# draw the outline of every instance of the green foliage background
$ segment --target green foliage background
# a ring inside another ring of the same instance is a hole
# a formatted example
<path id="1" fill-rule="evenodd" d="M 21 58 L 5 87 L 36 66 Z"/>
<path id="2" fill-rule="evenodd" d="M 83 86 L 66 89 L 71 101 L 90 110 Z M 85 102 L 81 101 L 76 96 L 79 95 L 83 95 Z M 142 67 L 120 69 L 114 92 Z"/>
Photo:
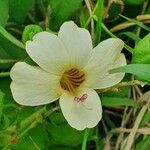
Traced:
<path id="1" fill-rule="evenodd" d="M 149 25 L 150 21 L 150 17 L 145 20 L 134 19 L 140 15 L 150 15 L 150 2 L 147 0 L 134 0 L 114 1 L 108 0 L 104 1 L 98 0 L 27 0 L 0 0 L 0 149 L 25 150 L 64 150 L 91 149 L 102 150 L 106 147 L 108 135 L 112 136 L 111 142 L 109 144 L 114 146 L 119 134 L 110 132 L 117 128 L 121 127 L 121 123 L 123 119 L 124 110 L 134 110 L 126 127 L 132 128 L 137 117 L 143 106 L 150 102 L 144 102 L 140 103 L 138 100 L 139 96 L 136 100 L 131 93 L 135 84 L 146 84 L 145 88 L 140 86 L 143 95 L 149 91 L 150 77 L 150 29 Z M 30 64 L 35 65 L 25 51 L 25 41 L 33 36 L 37 31 L 32 29 L 27 30 L 31 24 L 39 27 L 38 31 L 47 30 L 56 34 L 63 22 L 69 20 L 74 20 L 79 26 L 87 28 L 91 33 L 93 39 L 93 43 L 101 42 L 100 41 L 110 37 L 118 37 L 124 40 L 126 44 L 123 51 L 126 56 L 129 65 L 111 71 L 114 72 L 124 72 L 128 73 L 123 81 L 127 83 L 122 87 L 119 85 L 105 91 L 100 91 L 101 99 L 103 107 L 103 118 L 99 125 L 93 129 L 82 131 L 78 131 L 72 128 L 68 125 L 59 109 L 53 112 L 53 108 L 57 107 L 57 103 L 46 105 L 48 106 L 28 107 L 20 106 L 14 102 L 10 89 L 10 85 L 11 81 L 9 75 L 9 71 L 14 64 L 19 61 L 24 61 Z M 149 134 L 139 134 L 134 140 L 133 148 L 137 150 L 147 150 L 150 146 L 150 138 Z M 138 128 L 149 127 L 150 113 L 147 108 Z M 126 23 L 132 23 L 132 25 L 122 28 L 117 26 L 125 21 L 129 21 Z M 90 15 L 87 5 L 87 1 L 88 1 L 92 11 Z M 94 23 L 94 33 L 92 32 L 91 19 Z M 132 82 L 133 74 L 138 82 Z M 118 15 L 122 13 L 122 17 Z M 123 140 L 128 136 L 124 136 Z M 103 13 L 103 20 L 102 17 L 102 11 Z"/>

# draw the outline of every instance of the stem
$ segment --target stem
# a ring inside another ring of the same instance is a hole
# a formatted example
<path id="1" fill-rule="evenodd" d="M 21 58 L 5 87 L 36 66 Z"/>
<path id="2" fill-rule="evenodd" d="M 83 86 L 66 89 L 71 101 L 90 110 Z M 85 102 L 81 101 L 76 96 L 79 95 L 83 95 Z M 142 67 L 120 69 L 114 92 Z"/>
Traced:
<path id="1" fill-rule="evenodd" d="M 97 8 L 98 12 L 98 16 L 97 14 L 98 21 L 97 19 L 96 33 L 96 43 L 97 45 L 100 41 L 101 37 L 101 28 L 103 13 L 103 6 L 104 0 L 98 0 L 98 10 Z"/>
<path id="2" fill-rule="evenodd" d="M 131 86 L 140 85 L 140 81 L 136 80 L 131 80 L 133 81 L 125 82 L 121 82 L 116 85 L 112 87 L 101 90 L 95 90 L 99 93 L 105 92 L 117 89 L 122 87 Z"/>
<path id="3" fill-rule="evenodd" d="M 46 117 L 47 117 L 53 113 L 54 112 L 60 109 L 60 107 L 58 106 L 55 107 L 50 110 L 52 111 L 48 111 L 43 115 Z"/>
<path id="4" fill-rule="evenodd" d="M 90 129 L 86 128 L 88 129 L 85 129 L 84 137 L 83 140 L 82 145 L 82 149 L 80 150 L 86 150 L 86 146 L 87 144 L 88 138 L 90 131 Z"/>
<path id="5" fill-rule="evenodd" d="M 38 121 L 34 121 L 22 132 L 21 132 L 18 138 L 20 139 L 22 137 L 29 131 L 33 128 L 38 124 Z"/>
<path id="6" fill-rule="evenodd" d="M 1 64 L 14 63 L 18 61 L 19 60 L 13 59 L 0 59 L 0 64 Z"/>
<path id="7" fill-rule="evenodd" d="M 45 25 L 46 31 L 49 31 L 49 22 L 51 11 L 50 5 L 48 5 L 46 9 L 45 20 Z"/>
<path id="8" fill-rule="evenodd" d="M 10 72 L 1 72 L 0 74 L 0 78 L 7 77 L 9 77 L 10 76 Z"/>

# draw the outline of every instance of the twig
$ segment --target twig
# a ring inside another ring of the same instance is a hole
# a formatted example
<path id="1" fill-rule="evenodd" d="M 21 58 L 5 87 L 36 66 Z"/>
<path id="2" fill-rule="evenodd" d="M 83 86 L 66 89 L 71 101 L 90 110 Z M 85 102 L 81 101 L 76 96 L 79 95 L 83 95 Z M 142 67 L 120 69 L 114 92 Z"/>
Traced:
<path id="1" fill-rule="evenodd" d="M 143 6 L 141 14 L 144 14 L 145 11 L 149 2 L 147 1 L 146 0 L 143 4 Z M 137 31 L 137 35 L 140 36 L 141 28 L 142 27 L 138 27 Z M 137 17 L 136 19 L 138 20 L 140 18 Z M 144 18 L 145 19 L 143 16 L 142 20 Z M 149 19 L 150 19 L 150 18 L 149 17 Z"/>
<path id="2" fill-rule="evenodd" d="M 104 150 L 111 150 L 110 141 L 112 136 L 113 135 L 109 133 L 106 138 Z"/>
<path id="3" fill-rule="evenodd" d="M 142 97 L 143 94 L 137 85 L 135 85 L 135 88 L 139 96 Z"/>
<path id="4" fill-rule="evenodd" d="M 94 33 L 94 21 L 92 17 L 91 19 L 91 32 L 93 44 L 94 45 L 95 38 Z M 88 9 L 90 16 L 92 16 L 92 12 L 89 0 L 85 0 L 85 3 Z"/>
<path id="5" fill-rule="evenodd" d="M 50 5 L 48 5 L 45 13 L 45 25 L 46 31 L 49 31 L 49 21 L 50 17 L 51 9 Z"/>
<path id="6" fill-rule="evenodd" d="M 84 28 L 87 28 L 90 22 L 93 17 L 93 15 L 94 15 L 96 11 L 98 6 L 98 1 L 94 8 L 91 14 L 87 20 L 84 26 Z"/>
<path id="7" fill-rule="evenodd" d="M 130 111 L 127 115 L 128 107 L 126 107 L 124 111 L 123 118 L 122 117 L 121 127 L 125 127 L 130 116 L 132 111 Z M 121 134 L 119 135 L 115 146 L 115 150 L 118 150 L 121 142 L 122 142 L 124 134 L 123 133 L 119 133 Z M 131 110 L 132 110 L 132 109 L 131 108 Z"/>
<path id="8" fill-rule="evenodd" d="M 90 133 L 90 129 L 88 127 L 86 130 L 85 128 L 84 138 L 83 139 L 82 146 L 81 150 L 86 150 L 87 140 L 88 142 L 88 137 Z"/>

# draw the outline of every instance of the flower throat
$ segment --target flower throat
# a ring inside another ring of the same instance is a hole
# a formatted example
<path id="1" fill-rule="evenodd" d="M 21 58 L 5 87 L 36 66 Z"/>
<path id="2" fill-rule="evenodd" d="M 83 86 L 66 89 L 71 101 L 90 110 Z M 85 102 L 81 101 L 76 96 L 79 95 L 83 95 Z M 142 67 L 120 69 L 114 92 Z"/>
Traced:
<path id="1" fill-rule="evenodd" d="M 77 90 L 80 86 L 85 80 L 85 76 L 84 72 L 83 72 L 76 68 L 72 68 L 64 72 L 61 78 L 60 83 L 62 89 L 67 91 L 71 93 L 71 94 L 75 94 Z"/>

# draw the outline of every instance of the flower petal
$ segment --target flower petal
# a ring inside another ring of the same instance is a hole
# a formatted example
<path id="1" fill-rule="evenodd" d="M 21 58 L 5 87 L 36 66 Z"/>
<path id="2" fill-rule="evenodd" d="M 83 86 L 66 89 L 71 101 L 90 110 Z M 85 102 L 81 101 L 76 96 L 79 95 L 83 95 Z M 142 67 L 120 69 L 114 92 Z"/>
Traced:
<path id="1" fill-rule="evenodd" d="M 120 54 L 120 53 L 124 46 L 124 42 L 122 40 L 115 38 L 110 38 L 108 39 L 103 41 L 99 44 L 93 49 L 91 57 L 88 62 L 85 68 L 85 70 L 93 70 L 93 68 L 97 68 L 97 67 L 101 68 L 101 72 L 102 71 L 106 68 L 107 69 L 109 65 L 110 65 L 117 59 Z"/>
<path id="2" fill-rule="evenodd" d="M 12 81 L 11 85 L 11 89 L 14 100 L 21 105 L 34 106 L 50 103 L 58 99 L 59 97 L 59 93 L 57 89 L 57 82 L 59 77 L 46 72 L 38 67 L 31 66 L 23 62 L 20 62 L 15 64 L 10 73 Z"/>
<path id="3" fill-rule="evenodd" d="M 97 125 L 98 123 L 101 119 L 102 115 L 102 111 L 101 102 L 99 97 L 97 93 L 92 89 L 84 89 L 77 95 L 79 96 L 75 97 L 69 94 L 70 93 L 65 93 L 61 96 L 60 101 L 60 106 L 63 114 L 68 123 L 74 128 L 75 128 L 78 130 L 83 130 L 86 128 L 91 128 Z M 84 101 L 79 101 L 81 102 L 76 101 L 76 98 L 80 98 L 83 97 L 86 93 L 87 97 Z"/>
<path id="4" fill-rule="evenodd" d="M 62 71 L 64 67 L 68 65 L 69 58 L 67 52 L 64 48 L 64 47 L 61 42 L 56 35 L 52 34 L 48 32 L 39 32 L 41 33 L 37 33 L 33 38 L 33 41 L 27 41 L 26 46 L 26 48 L 27 52 L 32 59 L 41 67 L 47 71 L 54 74 L 59 75 L 61 71 Z"/>
<path id="5" fill-rule="evenodd" d="M 101 89 L 110 87 L 120 82 L 123 78 L 125 74 L 123 73 L 116 73 L 110 74 L 109 71 L 110 70 L 114 68 L 115 68 L 126 65 L 126 60 L 124 55 L 122 54 L 120 54 L 120 56 L 113 64 L 103 71 L 102 72 L 101 68 L 98 68 L 94 69 L 93 67 L 93 71 L 89 72 L 88 71 L 88 76 L 87 80 L 85 84 L 85 86 L 95 89 Z"/>
<path id="6" fill-rule="evenodd" d="M 59 39 L 60 38 L 68 52 L 70 56 L 70 61 L 71 59 L 72 63 L 80 66 L 83 67 L 88 60 L 90 55 L 90 51 L 92 50 L 92 42 L 91 37 L 88 31 L 89 30 L 87 30 L 83 28 L 79 28 L 73 21 L 68 21 L 70 22 L 65 22 L 60 28 L 60 30 L 58 34 Z"/>

